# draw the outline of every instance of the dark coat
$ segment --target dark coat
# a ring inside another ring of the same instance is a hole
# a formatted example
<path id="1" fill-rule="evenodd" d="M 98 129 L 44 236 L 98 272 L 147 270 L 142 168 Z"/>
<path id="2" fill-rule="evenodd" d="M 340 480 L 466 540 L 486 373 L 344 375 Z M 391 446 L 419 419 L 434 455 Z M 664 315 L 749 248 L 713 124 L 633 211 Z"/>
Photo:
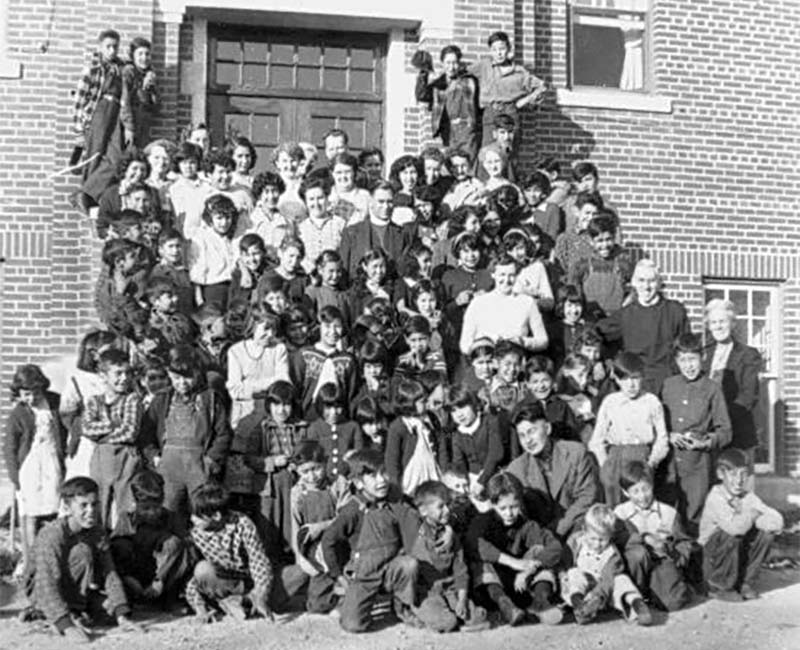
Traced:
<path id="1" fill-rule="evenodd" d="M 360 260 L 367 251 L 374 248 L 382 248 L 386 254 L 389 261 L 388 276 L 393 279 L 396 275 L 396 260 L 401 259 L 404 252 L 411 244 L 414 238 L 414 232 L 412 228 L 399 226 L 392 222 L 387 223 L 385 237 L 385 245 L 381 246 L 379 239 L 374 236 L 370 218 L 368 217 L 362 221 L 347 227 L 343 232 L 339 250 L 343 261 L 343 265 L 351 278 L 355 278 L 358 270 Z"/>
<path id="2" fill-rule="evenodd" d="M 762 366 L 762 359 L 758 350 L 734 340 L 732 348 L 723 373 L 721 385 L 732 427 L 732 439 L 730 446 L 740 449 L 749 449 L 758 445 L 754 412 L 759 400 L 759 372 Z M 716 347 L 716 343 L 706 347 L 703 364 L 706 374 L 710 376 L 710 368 Z"/>

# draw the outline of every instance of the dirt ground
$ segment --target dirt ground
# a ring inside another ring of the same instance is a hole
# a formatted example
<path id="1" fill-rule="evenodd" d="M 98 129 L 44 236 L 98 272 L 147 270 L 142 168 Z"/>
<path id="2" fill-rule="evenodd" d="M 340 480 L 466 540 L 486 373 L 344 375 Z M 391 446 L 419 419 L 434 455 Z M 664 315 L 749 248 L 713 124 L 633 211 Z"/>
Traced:
<path id="1" fill-rule="evenodd" d="M 139 636 L 108 630 L 98 635 L 90 647 L 100 650 L 153 650 L 157 648 L 217 650 L 307 650 L 319 648 L 342 650 L 395 649 L 456 650 L 503 648 L 510 650 L 528 650 L 533 645 L 561 650 L 643 650 L 728 650 L 766 648 L 773 650 L 800 650 L 800 570 L 785 570 L 763 571 L 760 585 L 762 596 L 759 600 L 734 604 L 715 601 L 699 601 L 686 610 L 668 616 L 659 615 L 653 628 L 641 628 L 630 625 L 612 615 L 600 622 L 582 627 L 566 622 L 557 627 L 530 625 L 517 628 L 501 627 L 478 633 L 459 633 L 440 635 L 396 625 L 360 636 L 348 635 L 340 630 L 337 621 L 327 616 L 302 615 L 281 617 L 274 623 L 258 620 L 241 623 L 226 621 L 198 627 L 190 618 L 175 618 L 165 615 L 147 619 L 139 618 L 147 628 L 147 634 Z M 66 647 L 63 639 L 35 624 L 22 624 L 17 619 L 19 603 L 0 609 L 0 650 L 61 650 Z"/>

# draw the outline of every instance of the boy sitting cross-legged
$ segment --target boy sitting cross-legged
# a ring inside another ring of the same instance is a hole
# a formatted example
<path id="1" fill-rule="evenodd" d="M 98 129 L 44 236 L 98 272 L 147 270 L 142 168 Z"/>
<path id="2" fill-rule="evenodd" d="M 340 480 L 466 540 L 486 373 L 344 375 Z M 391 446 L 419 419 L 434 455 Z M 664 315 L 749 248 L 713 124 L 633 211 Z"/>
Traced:
<path id="1" fill-rule="evenodd" d="M 644 461 L 631 461 L 624 467 L 620 480 L 620 487 L 627 500 L 615 507 L 614 513 L 624 527 L 624 556 L 630 575 L 639 590 L 658 606 L 669 611 L 675 611 L 686 605 L 691 596 L 684 574 L 693 549 L 692 541 L 683 531 L 678 514 L 674 508 L 654 499 L 654 477 L 652 468 Z"/>
<path id="2" fill-rule="evenodd" d="M 746 489 L 749 475 L 747 459 L 743 451 L 733 448 L 728 448 L 720 453 L 716 461 L 717 476 L 722 482 L 711 489 L 707 497 L 700 521 L 698 542 L 703 546 L 703 572 L 711 596 L 725 601 L 738 601 L 757 598 L 758 594 L 753 585 L 760 567 L 766 556 L 775 534 L 783 528 L 783 517 L 779 512 L 766 505 L 758 496 Z"/>
<path id="3" fill-rule="evenodd" d="M 474 605 L 468 598 L 469 572 L 460 540 L 456 538 L 449 545 L 450 491 L 446 485 L 438 481 L 427 481 L 418 486 L 414 494 L 414 501 L 422 519 L 411 554 L 418 562 L 418 582 L 420 604 L 415 613 L 427 628 L 439 632 L 450 632 L 458 628 L 463 631 L 474 631 L 489 628 L 485 610 Z"/>
<path id="4" fill-rule="evenodd" d="M 624 562 L 612 539 L 617 523 L 614 513 L 608 505 L 595 504 L 586 512 L 583 531 L 570 537 L 568 544 L 572 555 L 572 567 L 562 575 L 562 597 L 571 605 L 577 624 L 585 624 L 594 620 L 599 612 L 612 605 L 631 621 L 646 627 L 652 623 L 652 615 L 638 590 L 626 572 Z"/>
<path id="5" fill-rule="evenodd" d="M 403 620 L 416 622 L 412 610 L 416 604 L 416 584 L 419 562 L 402 551 L 411 552 L 415 534 L 419 528 L 419 516 L 413 508 L 390 497 L 390 484 L 385 470 L 383 455 L 375 450 L 359 450 L 350 457 L 351 479 L 358 493 L 346 504 L 323 534 L 321 543 L 324 560 L 330 576 L 346 589 L 341 606 L 340 626 L 348 632 L 365 632 L 372 622 L 372 608 L 381 590 L 388 592 L 393 596 L 395 613 Z"/>
<path id="6" fill-rule="evenodd" d="M 562 620 L 562 612 L 552 602 L 556 582 L 555 571 L 561 558 L 562 546 L 554 534 L 526 517 L 523 510 L 523 486 L 517 477 L 507 472 L 499 472 L 488 481 L 487 491 L 492 510 L 474 517 L 467 534 L 466 543 L 473 569 L 473 575 L 478 595 L 486 602 L 495 606 L 509 625 L 520 625 L 526 619 L 526 611 L 545 624 L 556 625 Z"/>

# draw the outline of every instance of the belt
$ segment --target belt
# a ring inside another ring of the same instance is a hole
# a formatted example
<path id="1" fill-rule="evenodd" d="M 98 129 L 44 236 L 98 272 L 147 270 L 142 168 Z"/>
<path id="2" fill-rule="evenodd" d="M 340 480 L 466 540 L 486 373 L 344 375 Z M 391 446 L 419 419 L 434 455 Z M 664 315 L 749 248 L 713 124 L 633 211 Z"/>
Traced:
<path id="1" fill-rule="evenodd" d="M 496 101 L 488 102 L 488 106 L 490 106 L 493 108 L 507 108 L 516 105 L 515 101 Z"/>
<path id="2" fill-rule="evenodd" d="M 472 120 L 467 118 L 458 118 L 454 119 L 451 119 L 450 122 L 451 125 L 458 125 L 463 124 L 467 125 L 472 124 Z"/>
<path id="3" fill-rule="evenodd" d="M 101 96 L 101 99 L 103 99 L 116 103 L 120 104 L 120 98 L 114 95 L 110 94 L 105 94 Z"/>

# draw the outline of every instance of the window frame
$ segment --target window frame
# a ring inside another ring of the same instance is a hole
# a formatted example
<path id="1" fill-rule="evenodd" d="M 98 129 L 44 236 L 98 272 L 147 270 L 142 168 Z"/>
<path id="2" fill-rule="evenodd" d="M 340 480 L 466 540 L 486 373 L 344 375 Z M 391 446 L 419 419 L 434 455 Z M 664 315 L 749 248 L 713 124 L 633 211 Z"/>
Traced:
<path id="1" fill-rule="evenodd" d="M 567 0 L 567 88 L 571 91 L 620 93 L 633 96 L 650 95 L 654 93 L 654 75 L 653 71 L 654 55 L 652 44 L 652 20 L 653 0 L 644 0 L 647 7 L 643 10 L 627 10 L 596 6 L 586 6 L 581 4 L 576 0 Z M 619 88 L 581 84 L 575 84 L 574 63 L 575 59 L 574 46 L 574 37 L 575 15 L 595 16 L 601 18 L 613 16 L 625 12 L 633 14 L 643 14 L 644 29 L 643 34 L 643 67 L 644 73 L 643 88 L 636 90 L 628 90 Z"/>
<path id="2" fill-rule="evenodd" d="M 775 473 L 778 468 L 779 446 L 784 427 L 780 410 L 776 408 L 783 398 L 783 382 L 784 330 L 781 318 L 784 301 L 784 286 L 780 281 L 704 276 L 702 280 L 703 304 L 708 304 L 708 291 L 721 291 L 724 299 L 728 299 L 731 291 L 745 291 L 748 295 L 748 314 L 745 316 L 737 314 L 737 318 L 746 318 L 748 322 L 748 340 L 742 342 L 755 348 L 750 340 L 750 327 L 754 318 L 752 311 L 753 291 L 767 291 L 771 294 L 770 311 L 764 316 L 765 324 L 773 329 L 769 353 L 770 367 L 764 367 L 759 373 L 759 388 L 763 391 L 765 387 L 774 392 L 760 395 L 760 399 L 768 399 L 768 412 L 764 414 L 769 428 L 768 462 L 755 462 L 755 472 L 761 474 Z M 703 338 L 708 338 L 707 328 L 703 326 Z M 763 358 L 764 354 L 760 348 L 756 348 Z"/>

